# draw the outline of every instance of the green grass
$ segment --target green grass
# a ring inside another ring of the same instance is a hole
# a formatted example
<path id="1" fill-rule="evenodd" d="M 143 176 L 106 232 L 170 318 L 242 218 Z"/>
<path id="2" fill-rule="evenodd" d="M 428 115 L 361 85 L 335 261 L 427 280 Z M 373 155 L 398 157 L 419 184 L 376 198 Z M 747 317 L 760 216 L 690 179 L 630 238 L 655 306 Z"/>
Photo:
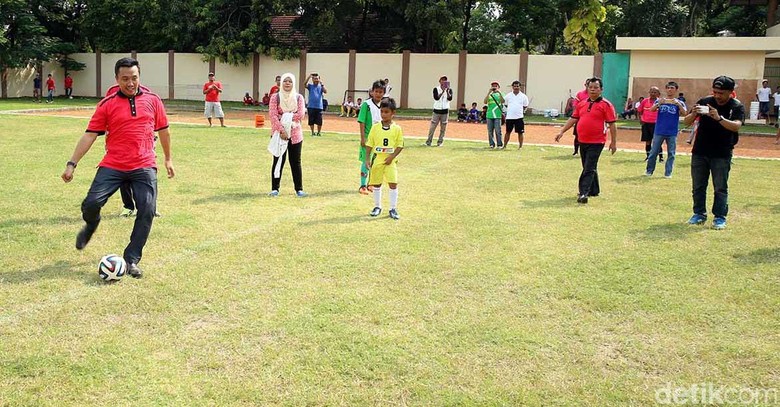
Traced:
<path id="1" fill-rule="evenodd" d="M 683 224 L 690 213 L 689 157 L 679 156 L 674 179 L 643 178 L 642 153 L 621 153 L 601 159 L 602 196 L 581 207 L 574 200 L 580 164 L 566 149 L 526 146 L 521 160 L 514 151 L 489 151 L 482 143 L 450 141 L 443 149 L 420 148 L 414 139 L 400 157 L 400 221 L 370 218 L 371 198 L 357 195 L 357 137 L 328 134 L 304 142 L 303 163 L 307 199 L 294 198 L 288 168 L 282 182 L 282 197 L 268 199 L 270 158 L 264 131 L 173 126 L 175 179 L 159 179 L 159 211 L 143 258 L 144 279 L 105 284 L 97 278 L 96 265 L 102 255 L 122 252 L 134 221 L 118 216 L 121 206 L 118 194 L 109 199 L 99 231 L 82 253 L 73 248 L 76 233 L 82 225 L 80 208 L 104 149 L 100 139 L 80 164 L 70 185 L 58 179 L 87 120 L 21 116 L 7 121 L 0 142 L 0 197 L 0 406 L 170 405 L 416 405 L 644 406 L 653 404 L 655 388 L 706 383 L 777 389 L 779 368 L 780 210 L 776 192 L 777 161 L 736 159 L 731 176 L 729 228 L 722 232 Z"/>

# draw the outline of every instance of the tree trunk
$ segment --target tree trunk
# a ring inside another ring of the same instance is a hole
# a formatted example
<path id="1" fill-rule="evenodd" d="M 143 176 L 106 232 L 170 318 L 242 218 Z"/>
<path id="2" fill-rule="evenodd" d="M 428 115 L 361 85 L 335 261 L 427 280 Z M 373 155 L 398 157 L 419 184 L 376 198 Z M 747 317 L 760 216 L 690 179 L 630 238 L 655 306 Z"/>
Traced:
<path id="1" fill-rule="evenodd" d="M 464 23 L 462 37 L 462 43 L 461 50 L 467 50 L 468 40 L 469 24 L 471 16 L 471 12 L 473 7 L 474 0 L 467 0 L 465 5 L 464 14 Z"/>
<path id="2" fill-rule="evenodd" d="M 776 22 L 776 13 L 778 5 L 778 0 L 769 0 L 768 2 L 767 17 L 767 28 L 774 26 Z"/>
<path id="3" fill-rule="evenodd" d="M 361 20 L 358 38 L 356 40 L 356 44 L 353 44 L 353 49 L 358 50 L 362 50 L 362 46 L 364 42 L 364 38 L 366 26 L 366 22 L 369 6 L 371 2 L 370 0 L 365 0 L 362 11 Z"/>
<path id="4" fill-rule="evenodd" d="M 8 86 L 7 79 L 8 71 L 7 67 L 3 66 L 0 72 L 0 96 L 3 100 L 8 98 L 7 89 L 7 84 Z"/>

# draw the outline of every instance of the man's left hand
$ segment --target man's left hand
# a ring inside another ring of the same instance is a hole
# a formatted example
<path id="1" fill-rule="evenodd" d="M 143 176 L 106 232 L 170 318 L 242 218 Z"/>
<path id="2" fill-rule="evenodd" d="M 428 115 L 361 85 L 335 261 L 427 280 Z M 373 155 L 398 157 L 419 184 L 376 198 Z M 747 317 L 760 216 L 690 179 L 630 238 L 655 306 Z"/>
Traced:
<path id="1" fill-rule="evenodd" d="M 393 156 L 389 156 L 384 160 L 385 165 L 391 165 L 394 159 L 394 157 Z"/>
<path id="2" fill-rule="evenodd" d="M 611 142 L 609 148 L 609 149 L 611 152 L 611 154 L 614 154 L 616 151 L 616 144 L 615 142 Z"/>
<path id="3" fill-rule="evenodd" d="M 708 105 L 710 109 L 709 112 L 709 118 L 710 116 L 713 120 L 718 121 L 722 118 L 721 117 L 718 112 L 716 108 L 710 105 Z"/>
<path id="4" fill-rule="evenodd" d="M 172 178 L 175 176 L 175 172 L 174 167 L 171 160 L 169 159 L 167 160 L 165 160 L 165 168 L 166 166 L 167 174 L 168 178 Z"/>

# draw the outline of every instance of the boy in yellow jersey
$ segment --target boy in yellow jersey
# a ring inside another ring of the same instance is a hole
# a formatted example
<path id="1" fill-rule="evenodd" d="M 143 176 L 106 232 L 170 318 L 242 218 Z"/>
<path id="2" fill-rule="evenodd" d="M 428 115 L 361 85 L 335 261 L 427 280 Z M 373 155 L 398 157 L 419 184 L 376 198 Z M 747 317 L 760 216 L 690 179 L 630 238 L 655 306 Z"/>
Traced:
<path id="1" fill-rule="evenodd" d="M 360 107 L 357 120 L 359 125 L 359 129 L 361 140 L 361 146 L 359 152 L 359 159 L 361 163 L 359 194 L 368 195 L 370 191 L 367 185 L 371 159 L 370 151 L 366 149 L 366 140 L 373 125 L 381 121 L 379 106 L 385 94 L 385 85 L 383 81 L 377 80 L 372 85 L 371 91 L 369 92 L 370 98 L 365 101 Z"/>
<path id="2" fill-rule="evenodd" d="M 398 189 L 398 179 L 396 159 L 403 148 L 403 133 L 401 128 L 392 121 L 396 110 L 396 104 L 394 98 L 385 98 L 380 104 L 381 123 L 376 123 L 371 129 L 366 141 L 366 156 L 369 157 L 373 153 L 369 178 L 369 185 L 373 187 L 375 206 L 370 214 L 374 218 L 381 213 L 382 182 L 386 181 L 389 187 L 390 217 L 396 220 L 400 219 L 397 211 Z"/>

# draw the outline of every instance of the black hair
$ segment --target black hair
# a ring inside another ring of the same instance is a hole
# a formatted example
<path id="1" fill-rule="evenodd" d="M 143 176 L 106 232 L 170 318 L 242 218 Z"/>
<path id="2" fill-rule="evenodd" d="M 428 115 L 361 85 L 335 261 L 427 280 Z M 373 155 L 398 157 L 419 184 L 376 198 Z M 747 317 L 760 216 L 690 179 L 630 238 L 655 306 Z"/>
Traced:
<path id="1" fill-rule="evenodd" d="M 593 82 L 598 82 L 601 89 L 602 88 L 603 90 L 603 82 L 601 78 L 599 77 L 595 77 L 595 76 L 593 77 L 588 79 L 586 82 L 588 85 Z"/>
<path id="2" fill-rule="evenodd" d="M 386 98 L 381 101 L 379 108 L 387 108 L 394 112 L 396 111 L 396 103 L 394 98 Z"/>
<path id="3" fill-rule="evenodd" d="M 673 81 L 671 81 L 666 84 L 666 87 L 674 87 L 675 89 L 679 89 L 679 87 L 677 83 Z"/>
<path id="4" fill-rule="evenodd" d="M 125 57 L 118 60 L 115 65 L 115 76 L 117 76 L 120 68 L 125 67 L 130 68 L 134 66 L 138 67 L 139 72 L 140 74 L 140 66 L 138 60 L 129 57 Z"/>
<path id="5" fill-rule="evenodd" d="M 385 90 L 385 84 L 383 80 L 377 80 L 373 82 L 371 89 L 372 91 L 376 89 L 381 89 Z"/>
<path id="6" fill-rule="evenodd" d="M 520 86 L 522 85 L 520 81 L 518 80 L 516 80 L 512 82 L 511 86 L 517 85 Z"/>

